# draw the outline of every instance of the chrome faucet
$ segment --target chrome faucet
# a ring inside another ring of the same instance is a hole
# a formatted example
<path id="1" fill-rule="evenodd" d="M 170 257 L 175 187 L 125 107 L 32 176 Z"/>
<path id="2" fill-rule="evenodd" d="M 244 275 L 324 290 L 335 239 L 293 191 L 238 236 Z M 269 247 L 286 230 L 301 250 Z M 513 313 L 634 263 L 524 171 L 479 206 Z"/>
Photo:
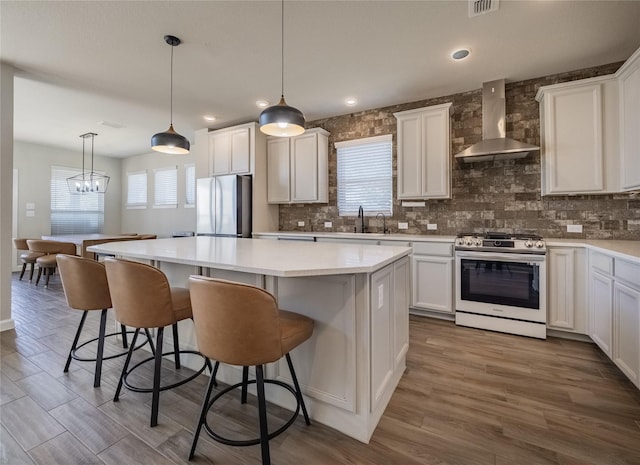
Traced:
<path id="1" fill-rule="evenodd" d="M 364 211 L 362 206 L 359 206 L 358 215 L 359 220 L 360 218 L 360 233 L 364 233 L 366 228 L 365 229 Z M 356 225 L 356 233 L 357 231 L 357 223 Z"/>
<path id="2" fill-rule="evenodd" d="M 376 215 L 376 219 L 380 216 L 382 216 L 383 220 L 383 234 L 386 234 L 390 232 L 387 228 L 386 225 L 386 215 L 385 217 L 384 213 L 379 213 Z"/>

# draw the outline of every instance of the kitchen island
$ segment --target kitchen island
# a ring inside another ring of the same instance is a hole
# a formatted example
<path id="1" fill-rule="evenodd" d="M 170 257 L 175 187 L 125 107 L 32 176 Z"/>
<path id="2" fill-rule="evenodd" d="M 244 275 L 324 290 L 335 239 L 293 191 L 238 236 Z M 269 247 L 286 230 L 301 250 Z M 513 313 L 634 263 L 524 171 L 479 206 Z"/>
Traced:
<path id="1" fill-rule="evenodd" d="M 307 242 L 275 241 L 198 236 L 194 237 L 110 243 L 91 246 L 88 250 L 151 264 L 164 271 L 172 285 L 187 286 L 189 275 L 197 274 L 251 284 L 265 289 L 275 295 L 281 308 L 303 314 L 315 320 L 313 337 L 291 353 L 311 418 L 363 442 L 368 442 L 404 371 L 408 346 L 409 260 L 410 248 Z M 267 399 L 292 410 L 295 404 L 286 391 L 268 386 Z M 192 322 L 180 322 L 180 342 L 182 347 L 196 349 Z M 291 383 L 285 360 L 267 366 L 267 376 Z M 219 372 L 219 379 L 229 384 L 241 380 L 241 369 L 224 365 Z M 187 361 L 186 366 L 196 367 L 197 361 Z"/>

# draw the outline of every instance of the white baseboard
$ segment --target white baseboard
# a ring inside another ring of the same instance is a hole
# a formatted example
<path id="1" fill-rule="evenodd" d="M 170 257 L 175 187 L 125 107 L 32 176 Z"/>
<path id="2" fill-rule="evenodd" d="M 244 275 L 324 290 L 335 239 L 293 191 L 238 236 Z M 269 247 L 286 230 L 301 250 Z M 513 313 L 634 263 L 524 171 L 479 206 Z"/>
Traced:
<path id="1" fill-rule="evenodd" d="M 4 320 L 0 320 L 0 332 L 11 330 L 15 328 L 15 323 L 13 319 L 6 319 Z"/>

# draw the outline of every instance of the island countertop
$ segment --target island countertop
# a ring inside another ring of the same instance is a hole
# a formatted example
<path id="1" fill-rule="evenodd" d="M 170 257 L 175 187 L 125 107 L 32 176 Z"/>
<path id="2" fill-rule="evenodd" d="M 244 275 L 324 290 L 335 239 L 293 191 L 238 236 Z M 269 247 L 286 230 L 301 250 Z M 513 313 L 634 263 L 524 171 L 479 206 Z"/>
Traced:
<path id="1" fill-rule="evenodd" d="M 92 246 L 87 249 L 92 252 L 139 259 L 167 262 L 283 277 L 315 276 L 360 273 L 371 273 L 411 253 L 411 247 L 381 247 L 374 245 L 319 243 L 313 242 L 269 241 L 257 239 L 246 239 L 223 237 L 197 236 L 191 237 L 106 243 Z"/>

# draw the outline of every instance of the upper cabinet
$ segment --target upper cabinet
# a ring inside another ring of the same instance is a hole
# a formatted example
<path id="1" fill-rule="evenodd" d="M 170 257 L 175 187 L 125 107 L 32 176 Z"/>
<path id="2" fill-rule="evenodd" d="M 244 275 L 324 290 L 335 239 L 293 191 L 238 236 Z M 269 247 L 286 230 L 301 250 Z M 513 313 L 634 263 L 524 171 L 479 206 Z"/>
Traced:
<path id="1" fill-rule="evenodd" d="M 450 198 L 451 194 L 450 185 L 451 167 L 450 146 L 450 115 L 452 103 L 439 105 L 394 113 L 397 120 L 397 163 L 398 167 L 397 184 L 398 199 L 429 199 Z"/>
<path id="2" fill-rule="evenodd" d="M 328 132 L 320 128 L 307 129 L 303 135 L 287 138 L 274 137 L 267 140 L 267 191 L 269 203 L 328 203 Z"/>
<path id="3" fill-rule="evenodd" d="M 541 87 L 535 97 L 540 103 L 542 160 L 541 178 L 543 195 L 556 194 L 582 194 L 615 193 L 640 189 L 640 48 L 625 63 L 615 74 Z"/>
<path id="4" fill-rule="evenodd" d="M 619 192 L 619 141 L 618 80 L 612 75 L 540 87 L 536 97 L 540 104 L 542 159 L 542 194 L 571 194 Z"/>
<path id="5" fill-rule="evenodd" d="M 252 160 L 255 156 L 254 152 L 255 146 L 256 123 L 249 123 L 241 125 L 209 132 L 209 175 L 212 176 L 230 174 L 253 174 Z"/>
<path id="6" fill-rule="evenodd" d="M 619 79 L 620 113 L 621 184 L 623 190 L 640 189 L 640 50 L 639 48 L 616 73 Z"/>

